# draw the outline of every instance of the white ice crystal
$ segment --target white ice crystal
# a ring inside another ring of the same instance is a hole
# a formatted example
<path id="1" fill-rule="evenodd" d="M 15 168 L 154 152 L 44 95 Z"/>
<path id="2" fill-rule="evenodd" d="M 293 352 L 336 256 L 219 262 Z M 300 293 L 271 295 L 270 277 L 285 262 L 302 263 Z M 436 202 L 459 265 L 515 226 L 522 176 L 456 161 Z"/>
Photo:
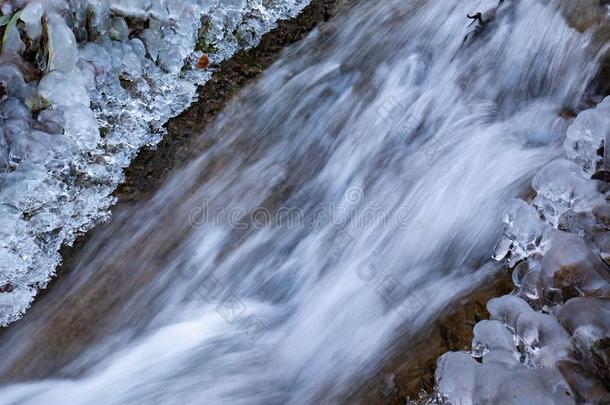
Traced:
<path id="1" fill-rule="evenodd" d="M 543 251 L 541 246 L 543 235 L 548 226 L 542 222 L 536 209 L 522 200 L 516 199 L 510 203 L 504 218 L 504 239 L 499 243 L 494 256 L 497 260 L 503 259 L 510 250 L 511 255 L 508 261 L 510 266 L 513 266 L 521 260 L 531 255 Z"/>

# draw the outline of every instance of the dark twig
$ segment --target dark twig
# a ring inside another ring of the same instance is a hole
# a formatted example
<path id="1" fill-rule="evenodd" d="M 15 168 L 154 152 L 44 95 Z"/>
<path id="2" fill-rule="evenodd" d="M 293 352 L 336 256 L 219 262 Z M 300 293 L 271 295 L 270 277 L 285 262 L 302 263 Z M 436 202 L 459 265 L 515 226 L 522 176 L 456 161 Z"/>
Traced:
<path id="1" fill-rule="evenodd" d="M 481 26 L 485 23 L 483 19 L 482 18 L 482 14 L 479 12 L 478 12 L 472 16 L 468 14 L 467 15 L 468 18 L 474 20 L 467 26 L 469 27 L 473 24 L 478 21 L 479 22 Z"/>

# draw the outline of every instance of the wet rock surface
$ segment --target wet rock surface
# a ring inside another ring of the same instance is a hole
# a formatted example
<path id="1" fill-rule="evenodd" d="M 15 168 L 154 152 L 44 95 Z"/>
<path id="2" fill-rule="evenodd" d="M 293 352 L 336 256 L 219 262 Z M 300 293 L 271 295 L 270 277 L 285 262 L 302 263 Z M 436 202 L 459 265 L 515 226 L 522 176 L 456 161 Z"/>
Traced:
<path id="1" fill-rule="evenodd" d="M 490 279 L 480 286 L 449 305 L 442 316 L 431 325 L 416 333 L 406 334 L 388 355 L 387 359 L 379 372 L 349 398 L 345 403 L 390 404 L 404 404 L 408 401 L 423 397 L 434 390 L 435 380 L 436 359 L 444 352 L 452 350 L 466 350 L 470 348 L 473 337 L 473 327 L 480 321 L 490 317 L 486 304 L 491 298 L 508 293 L 513 289 L 510 272 L 506 270 L 500 272 L 498 277 Z"/>

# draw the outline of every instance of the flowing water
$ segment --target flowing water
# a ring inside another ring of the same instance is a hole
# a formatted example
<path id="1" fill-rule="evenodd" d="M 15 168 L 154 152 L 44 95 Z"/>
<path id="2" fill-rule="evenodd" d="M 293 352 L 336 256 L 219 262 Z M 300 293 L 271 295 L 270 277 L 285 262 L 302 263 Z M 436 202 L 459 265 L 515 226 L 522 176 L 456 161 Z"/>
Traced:
<path id="1" fill-rule="evenodd" d="M 493 21 L 464 41 L 469 13 L 496 6 L 492 1 L 363 1 L 348 14 L 322 27 L 291 49 L 254 85 L 248 88 L 200 139 L 208 146 L 147 202 L 119 210 L 83 249 L 75 269 L 1 338 L 0 401 L 4 404 L 252 404 L 339 402 L 377 369 L 400 336 L 403 345 L 464 291 L 473 288 L 497 268 L 488 264 L 501 230 L 501 216 L 510 199 L 527 192 L 526 182 L 547 162 L 560 153 L 566 124 L 558 115 L 563 108 L 578 106 L 597 67 L 589 36 L 569 28 L 554 1 L 503 2 Z"/>

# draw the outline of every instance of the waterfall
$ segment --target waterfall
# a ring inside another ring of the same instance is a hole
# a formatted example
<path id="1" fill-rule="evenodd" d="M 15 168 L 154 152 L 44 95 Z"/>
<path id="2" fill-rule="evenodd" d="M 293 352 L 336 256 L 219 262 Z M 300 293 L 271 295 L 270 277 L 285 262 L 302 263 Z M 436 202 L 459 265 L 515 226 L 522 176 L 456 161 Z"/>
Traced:
<path id="1" fill-rule="evenodd" d="M 556 1 L 445 1 L 364 1 L 288 49 L 258 82 L 246 88 L 205 133 L 200 134 L 202 149 L 148 201 L 124 208 L 87 244 L 74 271 L 20 322 L 1 337 L 0 400 L 3 404 L 267 404 L 336 403 L 376 371 L 396 340 L 416 335 L 455 298 L 499 270 L 490 259 L 502 231 L 502 216 L 511 199 L 527 192 L 527 184 L 546 163 L 561 154 L 567 123 L 558 115 L 563 109 L 577 107 L 597 69 L 595 45 L 591 36 L 571 28 Z M 465 15 L 483 11 L 486 23 L 477 29 Z"/>

